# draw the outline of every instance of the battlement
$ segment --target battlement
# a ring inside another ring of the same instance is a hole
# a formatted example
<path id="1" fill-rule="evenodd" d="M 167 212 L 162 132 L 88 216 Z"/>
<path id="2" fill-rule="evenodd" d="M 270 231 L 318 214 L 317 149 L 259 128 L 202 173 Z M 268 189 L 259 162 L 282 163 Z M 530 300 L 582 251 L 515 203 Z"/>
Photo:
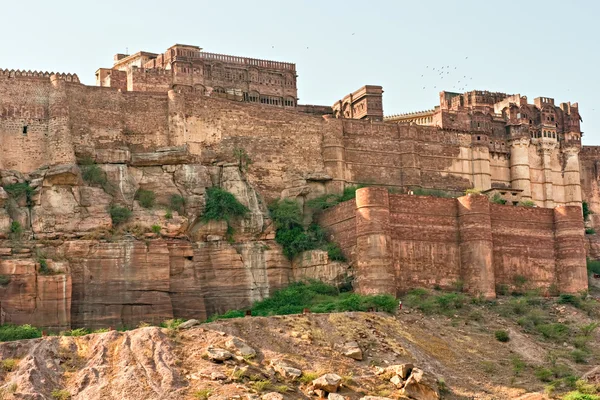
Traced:
<path id="1" fill-rule="evenodd" d="M 293 71 L 295 72 L 296 68 L 294 63 L 291 63 L 275 61 L 258 59 L 241 57 L 214 53 L 199 52 L 197 57 L 202 59 L 220 61 L 226 63 L 240 64 L 246 66 L 251 66 L 274 69 L 281 69 Z"/>
<path id="2" fill-rule="evenodd" d="M 78 76 L 76 74 L 66 73 L 60 73 L 48 72 L 25 70 L 4 69 L 0 69 L 0 77 L 11 78 L 24 78 L 45 79 L 49 79 L 53 76 L 60 80 L 64 80 L 70 82 L 80 83 Z"/>

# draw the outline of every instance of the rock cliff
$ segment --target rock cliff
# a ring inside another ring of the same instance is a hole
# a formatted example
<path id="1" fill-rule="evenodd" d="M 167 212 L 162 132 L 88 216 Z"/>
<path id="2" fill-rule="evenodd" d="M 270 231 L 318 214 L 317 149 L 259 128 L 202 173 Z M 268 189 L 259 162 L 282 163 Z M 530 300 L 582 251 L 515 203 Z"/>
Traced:
<path id="1" fill-rule="evenodd" d="M 238 164 L 229 163 L 191 164 L 178 148 L 151 153 L 125 154 L 118 150 L 105 150 L 81 155 L 80 164 L 45 167 L 28 174 L 1 170 L 0 205 L 0 304 L 3 323 L 29 323 L 53 329 L 135 326 L 140 322 L 157 323 L 170 318 L 205 318 L 212 314 L 246 307 L 293 280 L 301 278 L 317 278 L 337 283 L 348 271 L 347 264 L 329 261 L 325 251 L 309 251 L 291 262 L 283 255 L 281 247 L 274 241 L 274 232 L 265 201 L 249 182 Z M 202 219 L 206 198 L 206 189 L 218 186 L 233 194 L 249 211 L 246 217 L 230 221 L 230 228 L 225 221 L 206 221 Z M 111 208 L 122 207 L 132 211 L 125 223 L 115 223 L 111 217 Z M 143 205 L 138 196 L 142 191 L 154 193 L 153 206 Z"/>

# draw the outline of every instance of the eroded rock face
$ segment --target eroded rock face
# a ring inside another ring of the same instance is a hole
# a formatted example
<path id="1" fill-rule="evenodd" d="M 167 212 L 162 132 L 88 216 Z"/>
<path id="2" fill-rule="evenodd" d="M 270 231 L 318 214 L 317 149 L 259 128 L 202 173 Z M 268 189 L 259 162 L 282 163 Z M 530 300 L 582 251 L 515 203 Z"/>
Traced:
<path id="1" fill-rule="evenodd" d="M 414 367 L 410 376 L 409 376 L 400 392 L 400 394 L 404 395 L 416 400 L 436 400 L 440 399 L 437 381 L 437 379 L 431 375 L 420 369 Z"/>
<path id="2" fill-rule="evenodd" d="M 133 153 L 128 149 L 95 149 L 80 146 L 77 157 L 95 159 L 98 177 L 91 183 L 85 169 L 74 163 L 41 168 L 27 175 L 12 171 L 0 171 L 1 185 L 19 184 L 20 192 L 14 190 L 9 193 L 0 186 L 0 275 L 5 274 L 9 282 L 0 287 L 0 305 L 5 322 L 28 323 L 43 327 L 69 328 L 132 327 L 144 322 L 156 324 L 171 318 L 192 318 L 202 321 L 212 314 L 245 308 L 298 278 L 315 278 L 334 283 L 348 266 L 329 262 L 325 254 L 307 254 L 298 265 L 292 265 L 274 239 L 274 232 L 265 203 L 237 165 L 211 161 L 210 165 L 199 164 L 197 160 L 191 160 L 185 148 L 166 148 L 154 153 Z M 248 217 L 230 222 L 236 234 L 230 235 L 226 221 L 202 221 L 207 187 L 219 186 L 230 192 L 250 210 Z M 140 189 L 154 191 L 157 203 L 151 208 L 142 208 L 136 196 Z M 132 211 L 127 222 L 112 222 L 111 211 L 116 205 Z M 39 274 L 40 259 L 60 272 L 49 276 Z M 17 223 L 18 232 L 10 233 L 12 223 Z"/>
<path id="3" fill-rule="evenodd" d="M 319 389 L 329 393 L 336 393 L 341 383 L 341 378 L 338 374 L 328 373 L 314 380 L 312 384 L 315 389 Z"/>

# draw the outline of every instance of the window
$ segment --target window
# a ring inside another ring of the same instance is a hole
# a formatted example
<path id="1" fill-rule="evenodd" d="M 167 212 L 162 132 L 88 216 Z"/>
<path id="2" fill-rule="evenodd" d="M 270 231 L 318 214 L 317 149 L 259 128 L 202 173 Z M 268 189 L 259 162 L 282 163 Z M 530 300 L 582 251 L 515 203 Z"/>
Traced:
<path id="1" fill-rule="evenodd" d="M 28 126 L 26 125 L 24 125 L 22 130 L 22 134 L 25 135 L 27 135 L 28 131 Z"/>

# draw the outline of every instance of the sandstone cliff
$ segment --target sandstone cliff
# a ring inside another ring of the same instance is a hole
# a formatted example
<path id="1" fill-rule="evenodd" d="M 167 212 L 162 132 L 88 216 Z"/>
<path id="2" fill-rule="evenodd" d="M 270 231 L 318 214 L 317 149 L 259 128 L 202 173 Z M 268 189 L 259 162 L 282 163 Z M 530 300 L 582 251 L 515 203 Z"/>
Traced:
<path id="1" fill-rule="evenodd" d="M 290 263 L 274 240 L 274 232 L 264 200 L 247 180 L 239 165 L 223 163 L 189 164 L 185 155 L 177 149 L 165 149 L 159 152 L 129 154 L 125 164 L 120 150 L 106 150 L 82 155 L 83 165 L 61 165 L 41 168 L 29 174 L 1 170 L 0 207 L 0 302 L 3 323 L 28 323 L 55 329 L 78 327 L 136 326 L 140 322 L 157 323 L 170 318 L 205 318 L 209 315 L 247 306 L 299 277 L 320 278 L 333 282 L 339 281 L 347 272 L 348 265 L 329 261 L 325 251 L 312 251 Z M 231 221 L 229 230 L 226 221 L 202 221 L 207 188 L 216 186 L 231 192 L 249 211 L 248 216 Z M 116 206 L 133 210 L 130 218 L 122 225 L 112 222 L 110 208 Z M 155 194 L 155 206 L 143 207 L 136 196 L 141 190 Z M 173 197 L 181 200 L 173 205 Z"/>

